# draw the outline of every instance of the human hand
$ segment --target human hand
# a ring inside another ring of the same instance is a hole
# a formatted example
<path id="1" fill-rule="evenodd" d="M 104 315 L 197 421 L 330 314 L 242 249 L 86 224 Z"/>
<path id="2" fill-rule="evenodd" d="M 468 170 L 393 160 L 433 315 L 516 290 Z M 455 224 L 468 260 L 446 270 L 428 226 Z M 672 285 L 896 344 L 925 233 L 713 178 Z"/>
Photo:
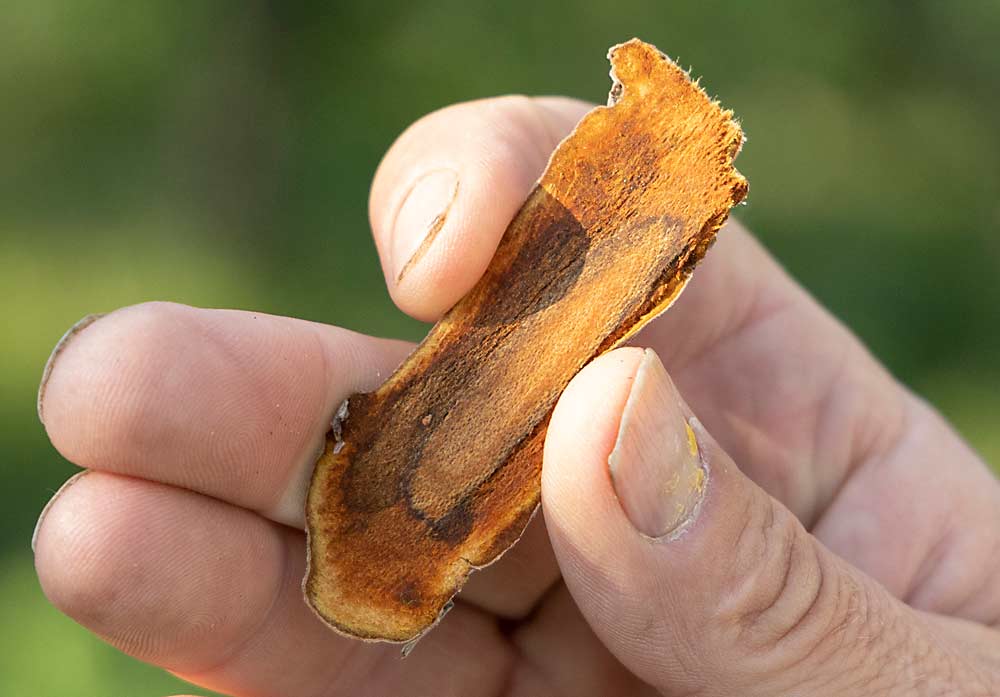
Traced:
<path id="1" fill-rule="evenodd" d="M 361 643 L 332 633 L 306 608 L 299 586 L 304 568 L 303 499 L 309 473 L 334 408 L 350 393 L 375 388 L 411 347 L 294 319 L 160 304 L 123 308 L 81 329 L 58 349 L 40 395 L 40 415 L 56 448 L 88 471 L 54 496 L 35 533 L 36 564 L 43 589 L 55 605 L 113 645 L 199 684 L 235 695 L 603 695 L 992 694 L 1000 682 L 1000 484 L 935 412 L 895 382 L 845 329 L 809 298 L 740 226 L 730 222 L 675 307 L 640 334 L 635 343 L 652 349 L 623 348 L 598 358 L 572 381 L 553 414 L 545 449 L 542 510 L 518 545 L 493 566 L 472 576 L 449 616 L 403 662 L 395 645 Z M 424 320 L 436 319 L 474 284 L 554 147 L 588 107 L 572 100 L 510 97 L 464 104 L 429 115 L 401 136 L 381 164 L 371 191 L 371 221 L 390 292 L 400 308 Z"/>

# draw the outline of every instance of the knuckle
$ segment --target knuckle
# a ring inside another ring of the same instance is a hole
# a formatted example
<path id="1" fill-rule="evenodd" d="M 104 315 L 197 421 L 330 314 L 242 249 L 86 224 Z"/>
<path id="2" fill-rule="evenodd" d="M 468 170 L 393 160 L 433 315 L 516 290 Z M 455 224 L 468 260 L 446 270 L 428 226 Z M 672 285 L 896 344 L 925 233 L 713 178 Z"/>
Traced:
<path id="1" fill-rule="evenodd" d="M 847 591 L 822 549 L 787 509 L 762 496 L 748 506 L 744 526 L 732 551 L 727 585 L 715 614 L 722 640 L 747 655 L 764 655 L 779 646 L 795 650 L 782 651 L 782 655 L 809 652 L 835 634 L 848 604 L 857 610 L 859 599 L 844 596 Z"/>

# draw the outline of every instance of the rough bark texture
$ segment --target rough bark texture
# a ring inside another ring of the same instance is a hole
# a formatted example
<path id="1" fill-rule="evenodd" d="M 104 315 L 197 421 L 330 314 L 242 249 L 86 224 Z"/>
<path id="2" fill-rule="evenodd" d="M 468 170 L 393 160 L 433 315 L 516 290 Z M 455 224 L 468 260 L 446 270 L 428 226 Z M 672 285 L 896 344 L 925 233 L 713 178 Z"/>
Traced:
<path id="1" fill-rule="evenodd" d="M 566 384 L 590 359 L 620 344 L 673 302 L 734 205 L 744 198 L 748 185 L 731 164 L 743 141 L 740 127 L 679 68 L 652 46 L 635 40 L 610 49 L 613 84 L 608 107 L 594 108 L 556 150 L 538 184 L 508 228 L 484 277 L 432 330 L 420 346 L 376 392 L 352 396 L 336 419 L 312 479 L 307 505 L 310 563 L 304 586 L 308 603 L 335 629 L 360 638 L 405 641 L 418 637 L 440 618 L 472 569 L 491 563 L 517 540 L 539 502 L 542 445 L 550 412 Z"/>

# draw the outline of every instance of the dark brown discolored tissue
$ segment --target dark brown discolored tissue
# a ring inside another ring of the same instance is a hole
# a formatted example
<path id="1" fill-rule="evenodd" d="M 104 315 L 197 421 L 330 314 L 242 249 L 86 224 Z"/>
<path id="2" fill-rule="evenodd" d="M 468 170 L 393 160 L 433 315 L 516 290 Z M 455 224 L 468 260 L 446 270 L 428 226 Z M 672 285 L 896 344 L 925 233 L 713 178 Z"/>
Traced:
<path id="1" fill-rule="evenodd" d="M 328 624 L 345 634 L 367 639 L 409 642 L 435 624 L 472 569 L 491 563 L 517 540 L 539 503 L 542 445 L 550 413 L 569 380 L 594 357 L 623 343 L 676 298 L 733 206 L 744 198 L 748 183 L 731 165 L 744 139 L 738 124 L 676 65 L 651 45 L 634 40 L 610 49 L 613 84 L 608 106 L 591 110 L 553 154 L 539 182 L 507 230 L 484 277 L 432 330 L 418 348 L 376 392 L 352 396 L 338 415 L 312 479 L 307 502 L 309 566 L 304 585 L 307 601 Z"/>

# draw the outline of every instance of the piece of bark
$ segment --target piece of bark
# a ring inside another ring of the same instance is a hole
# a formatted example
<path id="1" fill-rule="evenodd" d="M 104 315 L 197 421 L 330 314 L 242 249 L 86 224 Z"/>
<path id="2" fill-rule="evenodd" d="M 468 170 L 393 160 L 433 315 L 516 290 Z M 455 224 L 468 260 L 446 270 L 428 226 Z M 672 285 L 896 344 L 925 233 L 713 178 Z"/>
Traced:
<path id="1" fill-rule="evenodd" d="M 438 621 L 472 569 L 491 563 L 517 540 L 539 503 L 542 446 L 550 413 L 568 381 L 592 358 L 624 342 L 676 298 L 733 206 L 744 198 L 748 184 L 731 164 L 743 141 L 740 127 L 677 66 L 649 44 L 634 40 L 610 49 L 613 85 L 607 106 L 590 111 L 554 153 L 540 181 L 506 231 L 483 278 L 432 330 L 411 356 L 374 393 L 353 395 L 337 415 L 312 479 L 307 504 L 309 567 L 303 587 L 309 604 L 334 629 L 367 640 L 412 641 Z"/>

